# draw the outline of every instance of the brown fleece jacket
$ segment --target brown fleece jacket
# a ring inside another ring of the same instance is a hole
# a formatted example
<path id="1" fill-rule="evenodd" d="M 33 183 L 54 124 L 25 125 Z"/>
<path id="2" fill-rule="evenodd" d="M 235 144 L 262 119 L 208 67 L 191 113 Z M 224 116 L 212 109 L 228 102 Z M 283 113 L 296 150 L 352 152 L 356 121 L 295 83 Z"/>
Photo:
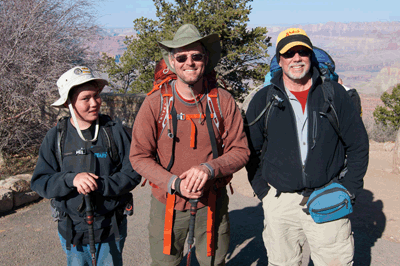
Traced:
<path id="1" fill-rule="evenodd" d="M 172 139 L 167 136 L 167 128 L 164 129 L 159 139 L 157 141 L 157 121 L 159 117 L 161 102 L 160 91 L 155 92 L 146 98 L 141 107 L 136 118 L 132 132 L 132 139 L 130 153 L 130 160 L 133 167 L 138 173 L 159 187 L 152 189 L 153 196 L 165 205 L 168 191 L 168 183 L 173 175 L 178 176 L 192 167 L 204 163 L 213 168 L 215 179 L 229 176 L 245 166 L 248 161 L 250 153 L 246 136 L 243 129 L 243 121 L 239 110 L 232 96 L 226 90 L 218 89 L 220 104 L 224 122 L 225 132 L 221 138 L 213 122 L 217 142 L 223 142 L 223 153 L 218 159 L 213 159 L 211 143 L 205 119 L 200 122 L 198 118 L 192 119 L 196 127 L 196 139 L 194 148 L 190 148 L 191 124 L 190 120 L 178 120 L 174 163 L 170 172 L 165 170 L 171 158 L 172 144 Z M 174 92 L 174 106 L 178 114 L 198 114 L 199 112 L 194 103 L 185 102 L 178 94 Z M 198 209 L 207 205 L 208 192 L 215 180 L 208 180 L 205 186 L 204 193 L 198 204 Z M 190 205 L 187 198 L 180 197 L 177 193 L 175 209 L 180 211 L 189 209 Z M 207 98 L 204 94 L 200 100 L 199 107 L 204 115 L 206 111 Z M 160 164 L 156 162 L 156 154 L 158 154 Z M 172 132 L 172 121 L 170 120 L 170 126 Z M 218 113 L 218 106 L 214 107 Z"/>

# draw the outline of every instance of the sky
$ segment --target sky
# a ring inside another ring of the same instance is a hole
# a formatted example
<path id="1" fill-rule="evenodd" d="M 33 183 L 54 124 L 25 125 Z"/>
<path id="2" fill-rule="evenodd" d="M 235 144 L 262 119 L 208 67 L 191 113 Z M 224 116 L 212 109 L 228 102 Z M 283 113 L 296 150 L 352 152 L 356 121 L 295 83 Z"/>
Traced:
<path id="1" fill-rule="evenodd" d="M 380 21 L 384 22 L 393 21 L 400 21 L 400 0 L 336 0 L 332 1 L 320 0 L 299 0 L 295 1 L 289 0 L 255 0 L 249 4 L 253 9 L 249 17 L 249 26 L 271 26 L 275 25 L 288 26 L 295 24 L 313 24 L 331 22 L 369 22 Z M 98 3 L 99 23 L 107 28 L 133 27 L 133 22 L 136 18 L 143 17 L 153 19 L 157 19 L 155 15 L 156 10 L 152 0 L 104 0 Z"/>

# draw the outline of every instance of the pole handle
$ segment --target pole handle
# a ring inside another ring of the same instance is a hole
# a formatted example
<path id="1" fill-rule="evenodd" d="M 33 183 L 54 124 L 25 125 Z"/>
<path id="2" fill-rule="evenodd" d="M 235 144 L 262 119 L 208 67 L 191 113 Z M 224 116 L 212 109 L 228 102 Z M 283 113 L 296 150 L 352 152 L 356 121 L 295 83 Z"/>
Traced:
<path id="1" fill-rule="evenodd" d="M 197 211 L 197 206 L 199 199 L 190 199 L 189 202 L 191 204 L 190 209 L 190 213 L 189 228 L 188 241 L 187 241 L 190 246 L 193 245 L 194 241 L 194 235 L 195 223 L 195 219 Z"/>
<path id="2" fill-rule="evenodd" d="M 94 228 L 93 229 L 94 216 L 91 201 L 90 195 L 88 194 L 85 195 L 86 215 L 86 220 L 88 227 L 89 242 L 90 252 L 92 255 L 96 253 L 95 243 Z"/>

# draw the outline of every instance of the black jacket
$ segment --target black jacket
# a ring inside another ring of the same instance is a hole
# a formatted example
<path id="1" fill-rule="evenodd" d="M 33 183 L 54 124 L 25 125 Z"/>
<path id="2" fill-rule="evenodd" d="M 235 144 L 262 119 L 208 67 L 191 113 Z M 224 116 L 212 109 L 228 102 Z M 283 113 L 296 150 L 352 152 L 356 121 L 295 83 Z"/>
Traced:
<path id="1" fill-rule="evenodd" d="M 273 89 L 273 93 L 284 100 L 281 107 L 272 106 L 268 122 L 267 138 L 268 142 L 267 149 L 261 163 L 259 158 L 264 141 L 265 114 L 257 123 L 246 129 L 252 154 L 247 167 L 249 180 L 257 196 L 261 199 L 268 193 L 269 184 L 281 192 L 303 191 L 306 187 L 311 189 L 320 187 L 326 184 L 340 173 L 344 166 L 345 157 L 347 156 L 348 166 L 348 172 L 340 182 L 349 190 L 351 194 L 356 195 L 363 187 L 363 178 L 367 170 L 369 151 L 369 145 L 367 133 L 360 117 L 357 113 L 351 99 L 343 87 L 336 82 L 332 82 L 334 89 L 334 105 L 339 120 L 340 130 L 344 140 L 345 146 L 326 117 L 320 115 L 324 102 L 322 87 L 322 80 L 317 69 L 312 68 L 312 85 L 307 99 L 308 125 L 308 152 L 305 165 L 302 164 L 294 112 L 285 91 L 282 76 L 282 71 L 278 72 L 272 80 L 270 85 L 260 90 L 254 97 L 249 105 L 246 115 L 247 122 L 253 121 L 261 112 L 266 104 L 267 91 Z"/>
<path id="2" fill-rule="evenodd" d="M 72 218 L 74 235 L 83 235 L 83 232 L 87 232 L 87 226 L 84 220 L 85 211 L 78 211 L 79 204 L 82 204 L 82 195 L 79 194 L 72 183 L 77 173 L 89 171 L 88 164 L 88 156 L 84 155 L 75 155 L 77 150 L 85 147 L 85 142 L 79 137 L 77 132 L 68 119 L 63 151 L 64 156 L 61 167 L 56 157 L 57 151 L 57 128 L 55 127 L 49 130 L 45 137 L 40 148 L 38 161 L 31 180 L 31 188 L 44 198 L 54 198 L 55 207 L 62 213 L 68 214 Z M 108 121 L 106 125 L 100 122 L 100 131 L 106 126 L 111 127 L 114 141 L 118 151 L 120 160 L 122 164 L 118 166 L 113 163 L 107 151 L 106 139 L 105 135 L 100 132 L 97 141 L 92 144 L 98 148 L 93 158 L 96 164 L 95 173 L 100 177 L 97 181 L 98 189 L 90 194 L 95 210 L 95 217 L 94 230 L 100 231 L 103 235 L 101 240 L 107 239 L 111 223 L 111 217 L 115 210 L 123 208 L 127 202 L 131 197 L 130 191 L 140 183 L 141 177 L 133 170 L 129 160 L 130 139 L 121 124 L 116 123 L 112 121 Z M 59 220 L 59 231 L 66 239 L 66 219 Z M 95 123 L 89 129 L 81 131 L 87 139 L 92 139 Z M 102 231 L 106 228 L 107 232 Z"/>

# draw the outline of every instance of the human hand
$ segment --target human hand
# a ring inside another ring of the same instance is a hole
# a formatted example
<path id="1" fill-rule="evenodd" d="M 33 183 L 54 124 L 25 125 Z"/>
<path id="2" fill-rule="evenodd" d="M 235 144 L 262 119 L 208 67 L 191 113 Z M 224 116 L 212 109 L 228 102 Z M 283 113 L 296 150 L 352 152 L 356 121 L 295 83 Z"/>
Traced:
<path id="1" fill-rule="evenodd" d="M 209 178 L 211 174 L 209 170 L 206 166 L 202 165 L 197 165 L 199 166 L 194 166 L 185 172 L 181 174 L 179 178 L 183 179 L 182 184 L 185 179 L 185 185 L 180 187 L 186 189 L 188 193 L 192 193 L 194 192 L 201 191 Z"/>
<path id="2" fill-rule="evenodd" d="M 186 189 L 187 184 L 189 181 L 189 179 L 183 179 L 180 184 L 180 194 L 184 197 L 191 199 L 196 199 L 200 198 L 203 194 L 203 190 L 196 191 L 192 192 Z"/>
<path id="3" fill-rule="evenodd" d="M 78 193 L 85 195 L 88 194 L 93 191 L 97 190 L 98 186 L 97 185 L 96 179 L 100 178 L 96 175 L 91 173 L 83 172 L 76 175 L 73 181 L 73 185 L 77 188 Z"/>

